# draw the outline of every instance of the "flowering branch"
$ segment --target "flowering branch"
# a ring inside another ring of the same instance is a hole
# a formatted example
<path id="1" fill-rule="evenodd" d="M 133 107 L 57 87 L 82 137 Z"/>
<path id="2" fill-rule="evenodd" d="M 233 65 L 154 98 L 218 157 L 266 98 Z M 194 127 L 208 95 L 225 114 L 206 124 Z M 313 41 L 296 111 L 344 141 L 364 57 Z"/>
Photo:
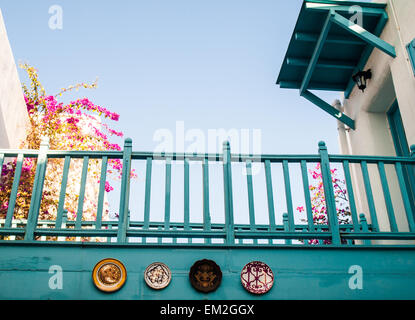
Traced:
<path id="1" fill-rule="evenodd" d="M 114 150 L 121 151 L 121 146 L 110 141 L 110 136 L 122 137 L 123 133 L 112 129 L 102 120 L 118 121 L 120 115 L 94 103 L 87 98 L 78 99 L 65 104 L 56 100 L 64 93 L 81 88 L 96 89 L 98 80 L 91 84 L 82 83 L 64 88 L 55 95 L 48 95 L 39 80 L 37 70 L 27 64 L 21 64 L 20 67 L 25 70 L 30 81 L 30 86 L 22 85 L 30 123 L 30 127 L 24 140 L 21 144 L 21 148 L 30 149 L 38 149 L 43 136 L 48 136 L 51 150 L 88 150 L 97 151 Z M 55 220 L 59 199 L 60 183 L 63 171 L 63 159 L 49 159 L 45 179 L 39 219 L 44 220 Z M 14 218 L 27 218 L 36 168 L 37 159 L 25 158 L 15 207 Z M 83 220 L 89 220 L 94 219 L 96 215 L 101 163 L 100 159 L 89 159 L 87 190 L 85 195 L 83 213 Z M 69 220 L 76 218 L 79 195 L 80 173 L 82 169 L 82 159 L 71 159 L 65 204 Z M 9 205 L 9 201 L 16 165 L 16 158 L 14 160 L 4 164 L 0 180 L 0 217 L 5 218 Z M 107 173 L 120 177 L 122 172 L 122 161 L 118 159 L 109 159 Z M 115 190 L 107 180 L 105 186 L 105 191 L 110 192 Z M 103 220 L 108 216 L 108 204 L 106 200 Z M 130 174 L 135 177 L 135 171 Z"/>

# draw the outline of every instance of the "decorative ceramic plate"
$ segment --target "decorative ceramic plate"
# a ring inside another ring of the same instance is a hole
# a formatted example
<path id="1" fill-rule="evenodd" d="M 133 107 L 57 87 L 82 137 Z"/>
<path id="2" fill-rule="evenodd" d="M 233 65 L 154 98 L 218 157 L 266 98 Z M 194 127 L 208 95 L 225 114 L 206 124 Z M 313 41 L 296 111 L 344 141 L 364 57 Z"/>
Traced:
<path id="1" fill-rule="evenodd" d="M 256 294 L 264 294 L 268 292 L 272 287 L 274 283 L 274 275 L 270 267 L 264 263 L 259 261 L 255 261 L 247 264 L 243 269 L 241 273 L 241 281 L 244 288 L 251 293 Z"/>
<path id="2" fill-rule="evenodd" d="M 144 277 L 145 281 L 149 287 L 150 287 L 157 290 L 163 289 L 168 286 L 171 280 L 171 272 L 167 265 L 164 264 L 159 262 L 155 262 L 157 263 L 153 263 L 147 267 L 144 273 Z"/>
<path id="3" fill-rule="evenodd" d="M 96 287 L 100 290 L 106 292 L 114 292 L 120 289 L 124 285 L 127 276 L 126 269 L 122 263 L 115 259 L 109 258 L 100 261 L 96 265 L 93 270 L 92 275 L 93 281 Z"/>
<path id="4" fill-rule="evenodd" d="M 192 285 L 196 290 L 207 293 L 216 290 L 219 286 L 221 282 L 222 278 L 222 273 L 220 268 L 214 261 L 205 259 L 195 262 L 191 268 L 189 274 L 189 278 Z"/>

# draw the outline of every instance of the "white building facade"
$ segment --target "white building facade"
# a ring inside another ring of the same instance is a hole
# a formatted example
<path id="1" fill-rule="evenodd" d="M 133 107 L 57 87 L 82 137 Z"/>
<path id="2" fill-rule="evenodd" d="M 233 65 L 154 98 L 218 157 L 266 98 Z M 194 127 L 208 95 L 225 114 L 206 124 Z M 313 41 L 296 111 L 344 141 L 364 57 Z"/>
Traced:
<path id="1" fill-rule="evenodd" d="M 0 149 L 7 149 L 5 148 L 15 149 L 19 147 L 20 142 L 24 139 L 26 132 L 26 128 L 29 123 L 28 115 L 20 81 L 18 75 L 16 65 L 10 45 L 2 15 L 0 10 Z"/>
<path id="2" fill-rule="evenodd" d="M 374 50 L 364 69 L 371 69 L 373 78 L 368 81 L 367 87 L 363 93 L 355 86 L 349 97 L 343 101 L 344 111 L 355 120 L 356 126 L 355 130 L 340 131 L 340 142 L 342 153 L 347 154 L 356 154 L 400 156 L 402 152 L 409 152 L 409 145 L 415 145 L 415 128 L 414 124 L 415 118 L 415 72 L 413 64 L 414 57 L 411 57 L 408 47 L 415 38 L 415 24 L 413 20 L 415 11 L 415 1 L 409 0 L 388 0 L 386 9 L 389 19 L 380 37 L 395 47 L 396 53 L 395 59 L 377 50 Z M 399 112 L 406 139 L 406 147 L 397 152 L 394 142 L 397 138 L 394 125 L 390 120 L 395 117 L 398 122 L 399 118 Z"/>
<path id="3" fill-rule="evenodd" d="M 356 121 L 354 131 L 339 121 L 339 140 L 342 154 L 349 155 L 398 156 L 407 156 L 411 154 L 410 146 L 415 144 L 415 56 L 411 56 L 415 41 L 415 0 L 389 0 L 373 2 L 387 3 L 386 10 L 389 18 L 380 36 L 381 39 L 394 46 L 396 53 L 394 58 L 378 50 L 373 50 L 363 70 L 371 70 L 372 78 L 367 81 L 367 86 L 363 93 L 356 85 L 348 98 L 343 100 L 343 111 Z M 389 230 L 389 224 L 382 186 L 377 166 L 369 166 L 369 170 L 380 229 Z M 386 165 L 385 167 L 398 227 L 404 230 L 408 229 L 407 222 L 399 185 L 394 168 Z M 358 166 L 352 167 L 354 183 L 359 191 L 357 195 L 357 204 L 359 212 L 365 212 L 369 211 L 363 179 Z M 414 208 L 415 195 L 414 172 L 412 167 L 403 167 L 410 200 Z"/>

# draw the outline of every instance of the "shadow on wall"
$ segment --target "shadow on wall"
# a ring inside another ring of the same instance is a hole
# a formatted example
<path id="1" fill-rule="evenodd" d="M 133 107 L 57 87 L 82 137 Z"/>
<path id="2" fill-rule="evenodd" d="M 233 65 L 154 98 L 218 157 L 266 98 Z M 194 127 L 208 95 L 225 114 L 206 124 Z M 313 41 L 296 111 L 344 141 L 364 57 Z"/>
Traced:
<path id="1" fill-rule="evenodd" d="M 1 100 L 0 102 L 0 149 L 5 149 L 10 148 L 9 139 L 6 128 L 5 121 L 2 114 L 1 110 L 3 110 L 1 103 Z"/>

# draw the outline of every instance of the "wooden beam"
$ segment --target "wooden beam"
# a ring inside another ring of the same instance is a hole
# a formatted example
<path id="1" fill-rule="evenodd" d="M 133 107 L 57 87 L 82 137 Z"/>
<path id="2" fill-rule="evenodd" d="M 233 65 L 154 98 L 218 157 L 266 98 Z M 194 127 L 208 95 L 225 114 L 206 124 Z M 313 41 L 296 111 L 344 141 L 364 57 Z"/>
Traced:
<path id="1" fill-rule="evenodd" d="M 365 41 L 369 44 L 375 47 L 389 55 L 394 58 L 396 57 L 395 47 L 391 45 L 385 41 L 373 34 L 366 30 L 362 27 L 357 24 L 353 23 L 349 20 L 342 16 L 336 13 L 331 15 L 331 21 L 349 32 Z"/>
<path id="2" fill-rule="evenodd" d="M 332 10 L 336 12 L 339 12 L 349 14 L 353 13 L 353 10 L 352 12 L 350 11 L 353 6 L 354 5 L 342 4 L 317 3 L 310 2 L 306 2 L 305 6 L 306 10 L 313 11 L 328 11 Z M 362 13 L 368 16 L 377 16 L 381 15 L 385 12 L 385 8 L 379 8 L 371 7 L 359 6 L 362 11 Z"/>
<path id="3" fill-rule="evenodd" d="M 322 109 L 334 117 L 354 130 L 355 128 L 355 124 L 354 120 L 353 120 L 346 115 L 335 108 L 320 98 L 313 94 L 307 90 L 302 93 L 302 96 Z"/>
<path id="4" fill-rule="evenodd" d="M 351 38 L 346 36 L 338 35 L 329 35 L 326 40 L 326 43 L 342 44 L 351 45 L 366 45 L 366 42 L 365 42 L 359 38 Z M 317 42 L 320 35 L 316 34 L 310 33 L 297 32 L 294 34 L 295 40 L 299 41 L 310 42 Z"/>
<path id="5" fill-rule="evenodd" d="M 316 65 L 316 68 L 324 68 L 339 69 L 343 69 L 354 70 L 356 66 L 356 62 L 354 61 L 331 60 L 326 60 L 320 59 Z M 309 65 L 309 60 L 301 58 L 289 57 L 286 60 L 288 65 L 298 66 L 305 67 Z"/>
<path id="6" fill-rule="evenodd" d="M 329 31 L 332 19 L 332 17 L 335 13 L 331 11 L 330 11 L 327 17 L 321 33 L 314 51 L 310 61 L 309 65 L 305 74 L 303 80 L 302 84 L 300 88 L 300 93 L 303 93 L 307 88 L 311 80 L 312 74 L 313 73 L 317 63 L 319 57 L 323 47 Z"/>
<path id="7" fill-rule="evenodd" d="M 309 91 L 310 90 L 317 90 L 336 91 L 343 92 L 345 88 L 344 85 L 329 83 L 310 82 L 308 86 Z M 278 83 L 280 86 L 280 88 L 289 89 L 299 89 L 301 85 L 301 82 L 295 81 L 281 81 Z"/>

